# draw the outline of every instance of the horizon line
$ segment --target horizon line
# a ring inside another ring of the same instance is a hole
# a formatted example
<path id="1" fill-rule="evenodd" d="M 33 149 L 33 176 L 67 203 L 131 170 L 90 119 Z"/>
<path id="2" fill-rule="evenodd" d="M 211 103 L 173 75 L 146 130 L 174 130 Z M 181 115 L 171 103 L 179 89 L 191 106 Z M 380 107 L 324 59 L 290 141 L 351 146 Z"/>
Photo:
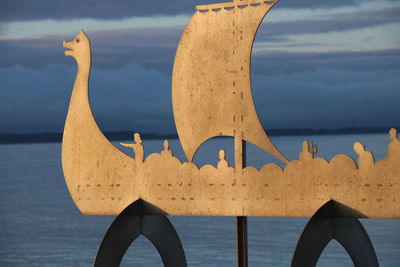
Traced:
<path id="1" fill-rule="evenodd" d="M 328 128 L 281 128 L 269 129 L 267 133 L 270 136 L 291 136 L 314 135 L 334 135 L 359 134 L 388 133 L 391 128 L 395 128 L 399 129 L 400 127 L 391 127 L 383 126 L 377 127 L 347 127 L 327 129 Z M 0 144 L 34 143 L 49 143 L 62 142 L 63 132 L 42 132 L 20 133 L 14 133 L 0 132 Z M 126 140 L 132 139 L 132 136 L 135 131 L 127 130 L 121 130 L 119 131 L 106 131 L 102 133 L 111 141 Z M 179 139 L 177 133 L 171 133 L 163 134 L 151 132 L 143 133 L 139 132 L 142 138 L 149 140 L 170 139 Z M 227 139 L 230 136 L 220 136 Z"/>

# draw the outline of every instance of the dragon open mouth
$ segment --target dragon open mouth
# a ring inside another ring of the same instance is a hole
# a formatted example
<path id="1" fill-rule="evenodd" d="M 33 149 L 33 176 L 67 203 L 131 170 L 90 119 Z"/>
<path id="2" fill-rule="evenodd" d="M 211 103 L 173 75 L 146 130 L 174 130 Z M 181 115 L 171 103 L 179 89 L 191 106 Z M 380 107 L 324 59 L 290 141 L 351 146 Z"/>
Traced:
<path id="1" fill-rule="evenodd" d="M 63 43 L 63 47 L 67 49 L 67 50 L 64 51 L 65 56 L 71 56 L 73 51 L 75 50 L 72 47 L 71 42 L 64 41 Z"/>

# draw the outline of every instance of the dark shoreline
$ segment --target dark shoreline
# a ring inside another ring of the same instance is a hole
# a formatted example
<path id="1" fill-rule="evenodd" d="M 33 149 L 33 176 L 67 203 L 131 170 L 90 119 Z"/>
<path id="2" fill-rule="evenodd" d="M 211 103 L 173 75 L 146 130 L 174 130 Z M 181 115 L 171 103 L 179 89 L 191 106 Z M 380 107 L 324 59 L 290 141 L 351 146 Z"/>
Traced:
<path id="1" fill-rule="evenodd" d="M 268 130 L 268 136 L 298 136 L 329 135 L 363 134 L 389 133 L 390 128 L 395 128 L 400 129 L 400 127 L 360 127 L 356 128 L 349 128 L 327 129 L 309 129 L 305 128 L 289 129 L 272 129 Z M 36 143 L 53 143 L 62 141 L 62 133 L 50 133 L 44 132 L 42 133 L 30 133 L 26 134 L 6 133 L 0 133 L 0 144 Z M 113 131 L 111 132 L 104 132 L 105 136 L 112 141 L 133 139 L 133 131 Z M 141 136 L 143 140 L 171 139 L 176 139 L 178 138 L 177 134 L 167 134 L 143 133 Z"/>

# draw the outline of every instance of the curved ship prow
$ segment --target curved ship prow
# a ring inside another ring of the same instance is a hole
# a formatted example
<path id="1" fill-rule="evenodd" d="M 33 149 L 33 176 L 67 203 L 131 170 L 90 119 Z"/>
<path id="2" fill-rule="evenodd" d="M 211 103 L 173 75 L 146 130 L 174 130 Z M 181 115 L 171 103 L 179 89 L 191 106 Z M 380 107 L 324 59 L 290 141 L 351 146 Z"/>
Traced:
<path id="1" fill-rule="evenodd" d="M 64 130 L 62 148 L 62 162 L 65 179 L 69 190 L 73 199 L 82 213 L 87 214 L 111 214 L 115 207 L 112 201 L 104 201 L 103 205 L 98 205 L 99 200 L 97 196 L 103 194 L 102 198 L 107 198 L 107 194 L 117 197 L 123 198 L 127 191 L 135 192 L 135 188 L 129 183 L 124 182 L 127 177 L 131 177 L 134 172 L 134 160 L 120 151 L 110 143 L 100 130 L 93 116 L 90 105 L 88 95 L 88 91 L 89 77 L 91 65 L 91 56 L 90 43 L 85 33 L 82 31 L 70 42 L 63 42 L 63 46 L 68 49 L 64 52 L 66 56 L 72 56 L 76 61 L 78 66 L 78 70 L 72 93 Z M 112 186 L 120 183 L 120 186 Z M 129 198 L 127 205 L 131 203 Z"/>

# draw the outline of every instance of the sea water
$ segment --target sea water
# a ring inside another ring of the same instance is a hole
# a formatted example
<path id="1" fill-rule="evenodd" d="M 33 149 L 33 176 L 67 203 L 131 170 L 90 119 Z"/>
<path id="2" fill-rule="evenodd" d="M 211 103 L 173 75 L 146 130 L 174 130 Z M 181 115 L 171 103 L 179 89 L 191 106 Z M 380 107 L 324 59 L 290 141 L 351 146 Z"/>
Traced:
<path id="1" fill-rule="evenodd" d="M 104 235 L 115 216 L 85 216 L 80 213 L 71 199 L 63 178 L 61 163 L 61 143 L 56 143 L 42 144 L 22 144 L 0 145 L 0 266 L 92 266 L 98 248 Z M 236 217 L 169 217 L 181 238 L 189 266 L 236 266 Z M 304 218 L 248 218 L 249 266 L 289 266 L 298 239 L 308 219 Z M 344 153 L 356 158 L 353 148 L 354 141 L 362 141 L 368 150 L 373 151 L 376 161 L 386 156 L 389 137 L 380 133 L 368 135 L 342 135 L 275 137 L 271 138 L 281 152 L 291 160 L 298 158 L 303 140 L 316 143 L 318 147 L 318 156 L 330 159 L 337 154 Z M 369 234 L 376 251 L 380 266 L 400 266 L 400 220 L 383 220 L 361 219 L 362 223 Z M 163 266 L 157 251 L 145 237 L 139 237 L 127 251 L 121 266 Z M 219 149 L 226 149 L 228 162 L 233 163 L 233 140 L 229 138 L 218 138 L 210 140 L 201 147 L 195 157 L 195 162 L 200 166 L 207 164 L 217 164 Z M 336 241 L 332 241 L 323 252 L 317 266 L 353 266 L 350 258 L 344 249 Z M 265 152 L 255 146 L 247 145 L 247 165 L 260 168 L 267 163 L 276 161 Z M 146 154 L 160 152 L 163 148 L 163 140 L 143 140 Z M 183 153 L 178 140 L 170 140 L 170 147 L 176 155 L 184 161 Z M 133 153 L 115 142 L 116 146 L 127 154 Z"/>

